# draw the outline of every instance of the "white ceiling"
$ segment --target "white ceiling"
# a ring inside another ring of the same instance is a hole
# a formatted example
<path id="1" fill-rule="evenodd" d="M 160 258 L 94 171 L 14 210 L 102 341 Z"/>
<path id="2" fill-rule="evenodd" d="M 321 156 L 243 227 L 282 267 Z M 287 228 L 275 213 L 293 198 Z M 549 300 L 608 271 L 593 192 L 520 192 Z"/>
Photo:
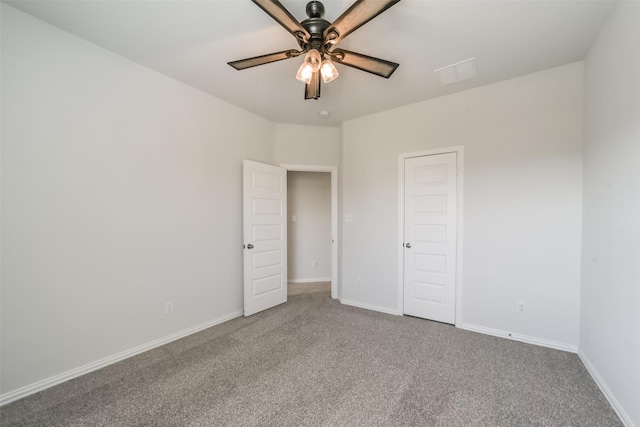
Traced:
<path id="1" fill-rule="evenodd" d="M 571 0 L 541 1 L 505 0 L 501 1 L 403 0 L 349 36 L 339 47 L 400 63 L 400 67 L 388 80 L 338 64 L 340 78 L 322 87 L 320 100 L 303 100 L 304 85 L 294 79 L 302 57 L 237 71 L 226 64 L 230 61 L 298 47 L 292 36 L 249 0 L 151 1 L 47 0 L 43 1 L 4 1 L 15 7 L 125 57 L 278 123 L 321 125 L 337 125 L 346 120 L 549 68 L 583 59 L 613 7 L 613 1 Z M 433 70 L 476 56 L 479 77 L 441 88 Z M 331 22 L 350 6 L 353 0 L 323 0 L 326 10 L 324 18 Z M 299 21 L 305 19 L 305 0 L 280 0 Z M 319 116 L 321 109 L 331 112 L 328 120 Z"/>

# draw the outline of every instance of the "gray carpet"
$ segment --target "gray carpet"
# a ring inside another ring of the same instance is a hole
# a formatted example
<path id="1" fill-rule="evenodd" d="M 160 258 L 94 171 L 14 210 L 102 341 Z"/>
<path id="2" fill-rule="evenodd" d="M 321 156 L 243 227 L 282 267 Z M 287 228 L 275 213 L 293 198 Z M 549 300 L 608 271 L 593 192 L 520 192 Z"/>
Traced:
<path id="1" fill-rule="evenodd" d="M 296 295 L 302 293 L 325 292 L 330 292 L 331 288 L 331 282 L 312 282 L 310 283 L 288 283 L 288 295 Z"/>
<path id="2" fill-rule="evenodd" d="M 389 315 L 346 306 L 330 299 L 327 291 L 291 294 L 288 303 L 247 318 L 239 318 L 68 382 L 0 408 L 1 426 L 266 426 L 341 425 L 364 426 L 621 426 L 620 422 L 576 355 L 456 329 L 451 326 L 414 318 Z"/>

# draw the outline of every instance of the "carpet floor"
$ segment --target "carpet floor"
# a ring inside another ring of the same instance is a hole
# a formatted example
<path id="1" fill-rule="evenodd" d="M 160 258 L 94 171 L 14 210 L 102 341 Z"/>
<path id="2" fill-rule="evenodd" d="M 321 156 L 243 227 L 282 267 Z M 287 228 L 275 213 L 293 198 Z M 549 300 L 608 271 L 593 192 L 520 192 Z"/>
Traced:
<path id="1" fill-rule="evenodd" d="M 62 384 L 0 408 L 0 425 L 5 426 L 304 426 L 328 425 L 380 426 L 621 426 L 620 421 L 576 355 L 457 329 L 452 326 L 405 316 L 396 316 L 345 306 L 330 298 L 326 287 L 319 290 L 292 294 L 287 303 L 247 318 L 238 318 Z"/>

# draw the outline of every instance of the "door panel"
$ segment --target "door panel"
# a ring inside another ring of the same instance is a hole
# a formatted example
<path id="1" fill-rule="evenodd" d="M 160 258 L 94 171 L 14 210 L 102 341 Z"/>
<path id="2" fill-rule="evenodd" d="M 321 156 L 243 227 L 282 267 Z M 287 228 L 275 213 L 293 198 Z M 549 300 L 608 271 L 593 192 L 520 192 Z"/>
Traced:
<path id="1" fill-rule="evenodd" d="M 456 152 L 405 159 L 404 243 L 404 314 L 455 324 L 456 247 L 457 194 Z"/>
<path id="2" fill-rule="evenodd" d="M 244 315 L 247 316 L 285 302 L 287 298 L 287 272 L 286 201 L 286 169 L 274 166 L 246 160 L 243 163 L 243 199 L 244 271 Z"/>

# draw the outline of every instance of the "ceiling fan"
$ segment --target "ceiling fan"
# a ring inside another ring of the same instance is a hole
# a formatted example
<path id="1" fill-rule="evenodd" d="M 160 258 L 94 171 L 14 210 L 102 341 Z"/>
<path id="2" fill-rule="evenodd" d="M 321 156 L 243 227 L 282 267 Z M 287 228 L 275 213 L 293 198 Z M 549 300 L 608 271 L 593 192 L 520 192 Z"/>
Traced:
<path id="1" fill-rule="evenodd" d="M 305 59 L 295 78 L 305 83 L 305 99 L 318 99 L 320 95 L 320 82 L 328 83 L 338 77 L 338 72 L 333 63 L 342 64 L 386 78 L 390 77 L 400 64 L 338 48 L 331 48 L 350 34 L 401 0 L 356 0 L 351 7 L 332 23 L 322 18 L 325 11 L 324 6 L 320 1 L 310 1 L 306 6 L 307 19 L 299 23 L 278 0 L 251 0 L 293 35 L 300 46 L 300 50 L 287 50 L 231 62 L 227 63 L 237 70 L 240 70 L 300 56 L 306 54 Z"/>

